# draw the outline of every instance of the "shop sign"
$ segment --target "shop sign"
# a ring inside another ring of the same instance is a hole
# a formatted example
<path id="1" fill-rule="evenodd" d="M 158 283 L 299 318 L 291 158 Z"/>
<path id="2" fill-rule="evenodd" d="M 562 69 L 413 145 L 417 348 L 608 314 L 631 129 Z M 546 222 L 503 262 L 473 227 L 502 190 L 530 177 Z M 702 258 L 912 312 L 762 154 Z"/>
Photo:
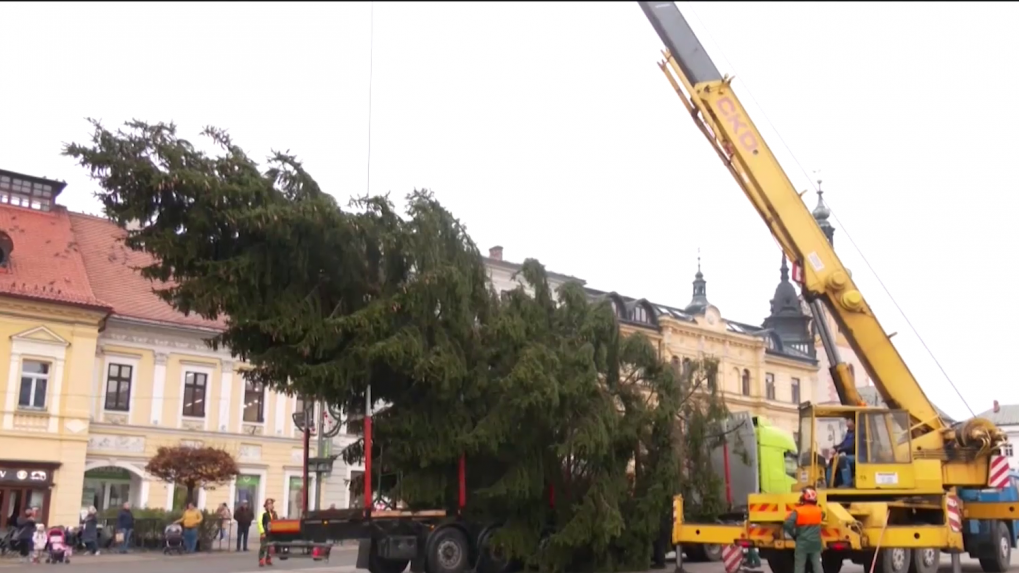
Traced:
<path id="1" fill-rule="evenodd" d="M 0 483 L 5 484 L 24 484 L 28 485 L 35 484 L 48 484 L 51 480 L 51 473 L 47 470 L 23 468 L 4 467 L 0 467 Z"/>

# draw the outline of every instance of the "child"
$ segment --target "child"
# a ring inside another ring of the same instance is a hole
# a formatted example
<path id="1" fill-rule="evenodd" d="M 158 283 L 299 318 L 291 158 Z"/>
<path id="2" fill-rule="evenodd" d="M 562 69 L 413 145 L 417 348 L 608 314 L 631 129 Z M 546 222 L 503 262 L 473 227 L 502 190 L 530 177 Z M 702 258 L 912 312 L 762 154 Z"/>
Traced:
<path id="1" fill-rule="evenodd" d="M 45 524 L 36 524 L 36 529 L 32 538 L 32 545 L 33 549 L 32 562 L 37 564 L 40 563 L 41 556 L 45 553 L 48 540 L 45 528 Z"/>

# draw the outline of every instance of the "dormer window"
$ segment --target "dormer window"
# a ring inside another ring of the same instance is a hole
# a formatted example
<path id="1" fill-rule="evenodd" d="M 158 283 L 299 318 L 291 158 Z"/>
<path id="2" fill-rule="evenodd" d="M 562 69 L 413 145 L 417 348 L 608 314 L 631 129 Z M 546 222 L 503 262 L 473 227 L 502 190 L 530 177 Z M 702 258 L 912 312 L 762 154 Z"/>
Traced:
<path id="1" fill-rule="evenodd" d="M 647 310 L 641 305 L 636 305 L 633 309 L 631 313 L 631 321 L 639 323 L 649 323 Z"/>
<path id="2" fill-rule="evenodd" d="M 0 203 L 28 209 L 43 211 L 51 211 L 55 197 L 64 189 L 65 183 L 24 175 L 8 171 L 0 170 Z"/>

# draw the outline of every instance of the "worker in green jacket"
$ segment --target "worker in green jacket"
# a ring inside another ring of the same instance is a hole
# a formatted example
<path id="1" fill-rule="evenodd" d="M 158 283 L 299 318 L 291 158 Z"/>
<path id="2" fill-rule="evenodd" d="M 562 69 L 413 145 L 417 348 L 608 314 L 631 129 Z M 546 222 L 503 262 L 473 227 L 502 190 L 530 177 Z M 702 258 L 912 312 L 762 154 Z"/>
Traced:
<path id="1" fill-rule="evenodd" d="M 794 561 L 794 573 L 805 573 L 806 561 L 810 560 L 813 572 L 818 573 L 822 572 L 821 557 L 822 546 L 821 529 L 824 519 L 823 511 L 817 504 L 817 490 L 809 486 L 803 489 L 800 500 L 783 524 L 783 529 L 795 540 Z"/>

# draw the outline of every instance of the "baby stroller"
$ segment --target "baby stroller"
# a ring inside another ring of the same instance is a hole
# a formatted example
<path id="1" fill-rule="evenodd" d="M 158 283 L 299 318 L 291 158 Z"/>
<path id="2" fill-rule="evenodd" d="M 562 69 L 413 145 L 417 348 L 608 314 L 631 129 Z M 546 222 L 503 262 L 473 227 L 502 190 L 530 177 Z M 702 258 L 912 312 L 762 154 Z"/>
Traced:
<path id="1" fill-rule="evenodd" d="M 183 530 L 180 524 L 169 524 L 164 530 L 164 542 L 165 540 L 164 554 L 183 554 L 185 551 L 183 540 Z"/>
<path id="2" fill-rule="evenodd" d="M 60 563 L 69 564 L 72 551 L 70 544 L 68 543 L 66 530 L 62 527 L 52 527 L 47 532 L 47 547 L 48 551 L 46 563 Z"/>

